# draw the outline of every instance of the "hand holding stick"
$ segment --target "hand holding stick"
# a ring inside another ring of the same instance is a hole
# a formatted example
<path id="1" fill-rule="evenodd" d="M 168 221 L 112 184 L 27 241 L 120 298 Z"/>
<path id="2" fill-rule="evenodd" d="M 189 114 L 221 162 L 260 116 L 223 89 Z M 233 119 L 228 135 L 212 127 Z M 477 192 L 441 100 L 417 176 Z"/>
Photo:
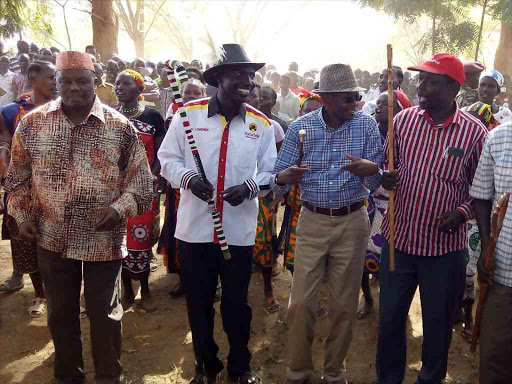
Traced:
<path id="1" fill-rule="evenodd" d="M 167 71 L 168 77 L 174 97 L 175 101 L 178 106 L 179 115 L 182 117 L 183 127 L 185 131 L 189 146 L 192 153 L 199 177 L 203 183 L 208 183 L 198 150 L 183 101 L 178 85 L 178 81 L 183 84 L 188 78 L 186 71 L 181 62 L 175 60 L 167 62 Z M 212 217 L 215 232 L 217 236 L 221 250 L 225 260 L 231 259 L 230 253 L 223 229 L 220 214 L 217 209 L 213 197 L 209 195 L 207 196 L 208 210 Z"/>
<path id="2" fill-rule="evenodd" d="M 484 262 L 484 269 L 489 273 L 492 271 L 494 263 L 494 254 L 498 238 L 503 225 L 504 218 L 507 210 L 510 196 L 510 192 L 505 192 L 498 200 L 496 206 L 493 211 L 491 221 L 491 231 L 489 245 L 486 252 Z M 483 315 L 483 309 L 489 289 L 489 285 L 480 280 L 479 281 L 480 290 L 479 293 L 479 299 L 475 316 L 475 320 L 472 337 L 470 350 L 473 354 L 476 350 L 476 346 L 480 336 L 482 313 Z"/>
<path id="3" fill-rule="evenodd" d="M 388 74 L 388 147 L 389 171 L 394 171 L 394 143 L 393 120 L 394 116 L 393 111 L 393 80 L 392 57 L 392 45 L 388 43 L 387 48 Z M 389 204 L 388 208 L 389 222 L 389 269 L 391 272 L 395 271 L 395 217 L 394 213 L 395 209 L 395 192 L 393 189 L 389 194 Z"/>
<path id="4" fill-rule="evenodd" d="M 295 213 L 297 198 L 298 191 L 296 190 L 293 196 L 292 203 L 290 210 L 290 213 L 288 218 L 286 234 L 284 249 L 284 257 L 283 270 L 284 272 L 289 249 L 292 221 Z M 297 166 L 301 167 L 302 164 L 304 139 L 306 135 L 306 131 L 302 129 L 298 132 L 299 136 L 299 145 Z M 296 189 L 298 189 L 299 184 L 297 183 L 295 186 Z"/>

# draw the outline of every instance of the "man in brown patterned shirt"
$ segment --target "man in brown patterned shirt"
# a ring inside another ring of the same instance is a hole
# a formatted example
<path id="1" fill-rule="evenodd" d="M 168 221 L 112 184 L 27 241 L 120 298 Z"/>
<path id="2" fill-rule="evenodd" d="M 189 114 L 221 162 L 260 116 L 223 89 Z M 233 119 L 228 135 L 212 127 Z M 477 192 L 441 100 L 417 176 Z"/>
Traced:
<path id="1" fill-rule="evenodd" d="M 152 204 L 152 177 L 144 148 L 133 127 L 125 117 L 102 104 L 94 93 L 94 67 L 90 57 L 85 53 L 68 51 L 57 56 L 57 86 L 60 98 L 41 107 L 26 116 L 21 122 L 13 138 L 12 157 L 7 178 L 6 188 L 11 195 L 9 208 L 19 227 L 20 236 L 27 240 L 37 240 L 38 260 L 48 299 L 48 323 L 55 346 L 55 359 L 54 374 L 58 383 L 80 383 L 84 380 L 79 312 L 82 272 L 85 283 L 85 300 L 91 327 L 92 352 L 96 374 L 96 383 L 118 383 L 122 370 L 120 362 L 122 307 L 120 303 L 120 276 L 121 260 L 126 252 L 126 219 L 149 210 Z"/>

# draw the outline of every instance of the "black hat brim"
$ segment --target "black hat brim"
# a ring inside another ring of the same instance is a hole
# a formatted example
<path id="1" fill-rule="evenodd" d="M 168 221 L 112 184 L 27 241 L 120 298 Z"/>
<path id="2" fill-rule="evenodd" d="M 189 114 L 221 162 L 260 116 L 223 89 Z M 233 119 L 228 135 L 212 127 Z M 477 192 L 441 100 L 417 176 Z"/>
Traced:
<path id="1" fill-rule="evenodd" d="M 214 87 L 218 88 L 218 83 L 214 76 L 215 74 L 231 67 L 237 66 L 244 65 L 251 67 L 256 71 L 262 68 L 266 64 L 263 63 L 239 62 L 229 63 L 222 64 L 212 67 L 208 69 L 203 73 L 203 77 L 206 83 Z"/>

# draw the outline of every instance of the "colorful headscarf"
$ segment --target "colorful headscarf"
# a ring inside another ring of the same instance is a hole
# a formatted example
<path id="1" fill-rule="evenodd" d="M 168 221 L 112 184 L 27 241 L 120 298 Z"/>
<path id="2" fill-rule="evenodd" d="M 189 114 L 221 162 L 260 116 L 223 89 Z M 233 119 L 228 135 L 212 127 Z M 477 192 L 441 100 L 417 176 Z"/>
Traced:
<path id="1" fill-rule="evenodd" d="M 312 93 L 306 90 L 302 89 L 299 94 L 300 104 L 300 108 L 302 108 L 305 103 L 309 100 L 315 100 L 319 102 L 321 104 L 323 104 L 321 97 L 318 94 Z"/>
<path id="2" fill-rule="evenodd" d="M 144 92 L 146 85 L 145 87 L 144 77 L 139 73 L 133 70 L 129 69 L 126 69 L 121 72 L 121 73 L 125 73 L 131 76 L 141 87 Z"/>
<path id="3" fill-rule="evenodd" d="M 489 105 L 479 101 L 467 107 L 467 112 L 472 112 L 477 114 L 482 121 L 486 124 L 488 129 L 491 130 L 500 124 L 496 119 L 492 111 L 492 107 Z"/>
<path id="4" fill-rule="evenodd" d="M 496 70 L 492 70 L 484 72 L 483 72 L 480 77 L 481 80 L 484 77 L 490 77 L 494 79 L 497 82 L 498 86 L 498 91 L 504 84 L 504 78 L 502 74 Z"/>
<path id="5" fill-rule="evenodd" d="M 145 89 L 146 88 L 144 80 L 144 78 L 141 74 L 136 71 L 130 69 L 126 69 L 122 71 L 121 72 L 121 73 L 125 73 L 131 76 L 142 89 L 143 93 Z M 140 102 L 141 101 L 145 99 L 144 98 L 141 93 L 138 98 Z"/>

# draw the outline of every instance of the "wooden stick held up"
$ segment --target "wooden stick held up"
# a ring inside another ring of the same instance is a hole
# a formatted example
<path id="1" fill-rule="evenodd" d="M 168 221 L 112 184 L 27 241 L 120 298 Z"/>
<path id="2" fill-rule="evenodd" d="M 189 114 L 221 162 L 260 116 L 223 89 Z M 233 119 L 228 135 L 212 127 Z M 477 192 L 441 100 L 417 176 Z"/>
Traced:
<path id="1" fill-rule="evenodd" d="M 389 163 L 388 167 L 389 171 L 394 171 L 394 150 L 393 113 L 393 73 L 392 62 L 393 54 L 392 45 L 388 43 L 387 48 L 388 76 L 388 154 Z M 390 191 L 389 198 L 388 214 L 389 216 L 389 269 L 392 273 L 395 269 L 395 256 L 394 252 L 395 248 L 395 214 L 394 216 L 395 208 L 395 191 Z"/>

